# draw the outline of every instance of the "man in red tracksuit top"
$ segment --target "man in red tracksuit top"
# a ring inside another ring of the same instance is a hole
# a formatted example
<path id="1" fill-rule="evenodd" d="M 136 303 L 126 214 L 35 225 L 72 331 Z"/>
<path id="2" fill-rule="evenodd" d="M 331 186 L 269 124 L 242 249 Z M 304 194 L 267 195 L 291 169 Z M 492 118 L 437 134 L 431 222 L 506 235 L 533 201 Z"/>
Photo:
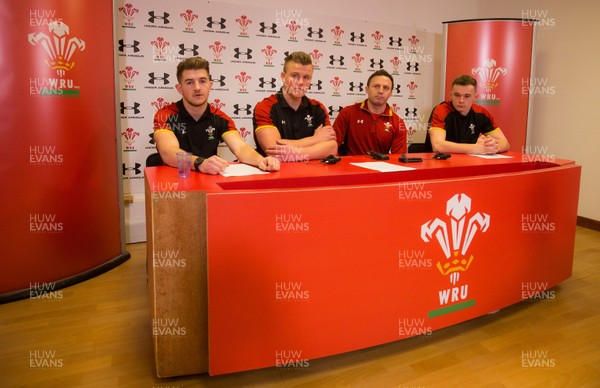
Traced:
<path id="1" fill-rule="evenodd" d="M 371 151 L 398 154 L 407 152 L 407 134 L 404 121 L 395 113 L 387 103 L 392 93 L 394 82 L 392 77 L 386 70 L 380 70 L 373 73 L 368 79 L 365 90 L 368 98 L 361 102 L 346 107 L 340 112 L 333 125 L 336 133 L 339 155 L 362 155 Z"/>

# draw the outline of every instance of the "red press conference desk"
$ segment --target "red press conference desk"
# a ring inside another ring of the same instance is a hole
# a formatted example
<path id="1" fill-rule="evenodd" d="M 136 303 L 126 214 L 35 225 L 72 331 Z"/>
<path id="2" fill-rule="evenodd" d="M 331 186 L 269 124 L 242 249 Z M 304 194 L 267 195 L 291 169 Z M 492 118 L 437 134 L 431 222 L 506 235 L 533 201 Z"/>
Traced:
<path id="1" fill-rule="evenodd" d="M 487 160 L 468 155 L 453 155 L 449 160 L 433 160 L 430 154 L 417 154 L 425 159 L 422 163 L 401 164 L 395 155 L 388 162 L 416 168 L 410 171 L 382 173 L 358 167 L 350 163 L 373 161 L 367 157 L 347 157 L 334 166 L 317 163 L 282 163 L 281 171 L 264 175 L 228 178 L 194 173 L 188 179 L 180 179 L 173 167 L 146 168 L 146 187 L 149 293 L 157 374 L 161 377 L 208 372 L 218 374 L 275 366 L 284 368 L 309 366 L 310 360 L 416 336 L 471 319 L 543 293 L 571 275 L 581 167 L 570 162 L 508 152 L 512 158 Z"/>

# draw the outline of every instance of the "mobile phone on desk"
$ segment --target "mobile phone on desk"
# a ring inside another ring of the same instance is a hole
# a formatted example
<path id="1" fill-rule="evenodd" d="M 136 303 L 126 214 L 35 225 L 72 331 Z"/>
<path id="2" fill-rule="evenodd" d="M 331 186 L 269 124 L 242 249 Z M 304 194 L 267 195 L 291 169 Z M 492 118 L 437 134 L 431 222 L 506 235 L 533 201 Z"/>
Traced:
<path id="1" fill-rule="evenodd" d="M 401 162 L 405 163 L 422 162 L 423 160 L 422 158 L 418 157 L 405 157 L 407 156 L 403 153 L 399 159 Z"/>

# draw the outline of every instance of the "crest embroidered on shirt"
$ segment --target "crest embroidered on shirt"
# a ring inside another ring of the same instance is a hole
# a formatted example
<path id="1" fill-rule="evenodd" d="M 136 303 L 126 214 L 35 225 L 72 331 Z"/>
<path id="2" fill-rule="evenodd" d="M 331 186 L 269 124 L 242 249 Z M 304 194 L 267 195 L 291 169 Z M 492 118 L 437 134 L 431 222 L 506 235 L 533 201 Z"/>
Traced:
<path id="1" fill-rule="evenodd" d="M 391 123 L 389 122 L 387 122 L 384 124 L 385 126 L 384 132 L 390 132 Z"/>
<path id="2" fill-rule="evenodd" d="M 313 117 L 307 114 L 305 118 L 305 120 L 306 120 L 308 124 L 308 128 L 312 127 L 313 125 L 312 123 Z"/>
<path id="3" fill-rule="evenodd" d="M 357 119 L 357 124 L 363 124 L 363 120 L 361 119 Z"/>
<path id="4" fill-rule="evenodd" d="M 215 128 L 211 126 L 209 126 L 206 130 L 207 133 L 209 137 L 208 136 L 208 140 L 215 140 L 214 134 L 215 130 Z"/>
<path id="5" fill-rule="evenodd" d="M 286 121 L 285 120 L 281 120 L 281 124 L 284 125 L 286 124 Z"/>
<path id="6" fill-rule="evenodd" d="M 472 122 L 469 126 L 469 128 L 471 131 L 472 136 L 474 133 L 475 135 L 475 126 Z"/>

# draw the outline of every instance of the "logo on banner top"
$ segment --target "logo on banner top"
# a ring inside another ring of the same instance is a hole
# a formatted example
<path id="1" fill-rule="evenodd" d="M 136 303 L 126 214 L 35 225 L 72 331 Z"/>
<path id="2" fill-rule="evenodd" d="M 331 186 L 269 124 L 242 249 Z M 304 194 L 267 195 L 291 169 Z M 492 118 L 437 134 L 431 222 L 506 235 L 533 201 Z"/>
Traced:
<path id="1" fill-rule="evenodd" d="M 343 56 L 339 56 L 337 57 L 333 55 L 329 55 L 329 60 L 328 62 L 330 66 L 327 66 L 328 69 L 345 70 L 346 70 L 345 63 L 345 57 Z"/>
<path id="2" fill-rule="evenodd" d="M 35 95 L 78 97 L 80 93 L 80 87 L 74 83 L 73 79 L 65 78 L 65 76 L 76 66 L 73 57 L 76 52 L 85 50 L 85 41 L 75 37 L 69 37 L 70 33 L 70 29 L 68 25 L 58 19 L 47 24 L 50 35 L 41 32 L 28 34 L 28 40 L 31 45 L 39 47 L 45 52 L 47 58 L 43 60 L 49 68 L 55 72 L 56 77 L 40 78 L 34 78 L 30 79 L 30 94 Z"/>
<path id="3" fill-rule="evenodd" d="M 233 107 L 233 117 L 231 118 L 239 118 L 240 114 L 242 114 L 245 116 L 250 116 L 252 113 L 252 105 L 248 104 L 243 105 L 239 104 L 234 104 Z"/>
<path id="4" fill-rule="evenodd" d="M 325 94 L 325 91 L 321 90 L 323 89 L 322 83 L 324 82 L 322 80 L 313 78 L 312 82 L 309 87 L 309 91 L 310 90 L 312 94 Z"/>
<path id="5" fill-rule="evenodd" d="M 415 119 L 418 117 L 418 113 L 417 112 L 418 108 L 413 108 L 412 110 L 407 107 L 406 109 L 405 107 L 405 112 L 404 119 L 410 120 L 411 119 Z"/>
<path id="6" fill-rule="evenodd" d="M 307 27 L 307 38 L 303 39 L 307 42 L 316 42 L 325 43 L 326 41 L 324 38 L 324 29 L 322 28 L 315 28 L 311 26 Z"/>
<path id="7" fill-rule="evenodd" d="M 411 36 L 411 37 L 407 39 L 409 41 L 410 45 L 409 52 L 412 53 L 416 53 L 418 52 L 417 45 L 419 41 L 419 39 L 414 35 Z"/>
<path id="8" fill-rule="evenodd" d="M 356 53 L 355 55 L 351 57 L 354 62 L 355 66 L 354 68 L 354 72 L 362 72 L 361 66 L 361 62 L 365 59 L 364 58 L 360 53 Z"/>
<path id="9" fill-rule="evenodd" d="M 148 89 L 161 89 L 170 90 L 173 88 L 170 86 L 166 86 L 170 84 L 169 77 L 171 76 L 167 73 L 151 72 L 148 75 L 148 83 L 151 85 L 147 85 L 143 88 Z"/>
<path id="10" fill-rule="evenodd" d="M 132 4 L 128 3 L 125 3 L 123 7 L 119 7 L 119 11 L 122 13 L 123 17 L 123 26 L 121 27 L 128 28 L 135 28 L 133 21 L 135 14 L 139 12 L 139 9 L 135 8 Z"/>
<path id="11" fill-rule="evenodd" d="M 170 42 L 165 40 L 163 37 L 160 36 L 150 42 L 153 48 L 153 61 L 162 61 L 160 62 L 166 61 L 167 48 L 170 46 Z"/>
<path id="12" fill-rule="evenodd" d="M 341 46 L 341 38 L 344 33 L 344 29 L 343 31 L 340 26 L 336 26 L 330 31 L 332 32 L 334 37 L 334 41 L 333 45 L 337 46 Z"/>
<path id="13" fill-rule="evenodd" d="M 402 63 L 398 56 L 394 56 L 390 61 L 390 62 L 392 66 L 392 74 L 397 75 L 399 74 L 398 69 L 399 67 Z"/>
<path id="14" fill-rule="evenodd" d="M 373 49 L 374 48 L 376 50 L 381 50 L 381 40 L 383 39 L 384 35 L 381 34 L 380 31 L 376 31 L 372 34 L 371 35 L 373 39 L 374 45 Z"/>
<path id="15" fill-rule="evenodd" d="M 183 32 L 188 33 L 195 33 L 194 27 L 195 21 L 198 17 L 198 14 L 194 13 L 192 10 L 188 9 L 186 11 L 180 14 L 180 17 L 182 17 L 185 25 Z"/>
<path id="16" fill-rule="evenodd" d="M 265 62 L 264 67 L 274 67 L 273 60 L 274 55 L 278 52 L 271 45 L 267 45 L 264 49 L 261 50 L 265 57 Z"/>
<path id="17" fill-rule="evenodd" d="M 206 25 L 208 29 L 202 30 L 205 32 L 212 32 L 216 33 L 229 34 L 229 31 L 226 31 L 226 24 L 227 20 L 224 18 L 220 18 L 209 16 L 210 17 L 206 17 L 207 24 Z"/>
<path id="18" fill-rule="evenodd" d="M 211 105 L 213 108 L 221 110 L 226 104 L 219 99 L 214 99 Z"/>
<path id="19" fill-rule="evenodd" d="M 289 37 L 288 41 L 292 41 L 297 42 L 297 34 L 300 29 L 303 26 L 294 20 L 291 20 L 290 22 L 285 25 L 289 32 Z"/>
<path id="20" fill-rule="evenodd" d="M 249 36 L 247 32 L 249 25 L 252 24 L 252 20 L 247 17 L 246 15 L 243 15 L 238 18 L 236 18 L 236 22 L 237 22 L 240 29 L 240 34 L 239 32 L 238 37 L 248 38 Z"/>
<path id="21" fill-rule="evenodd" d="M 263 77 L 259 77 L 259 88 L 261 88 L 255 91 L 260 92 L 265 92 L 269 91 L 274 92 L 276 88 L 276 78 L 272 77 L 271 78 Z"/>
<path id="22" fill-rule="evenodd" d="M 132 43 L 126 42 L 123 38 L 118 41 L 118 49 L 120 53 L 119 56 L 123 56 L 135 58 L 144 58 L 144 54 L 137 54 L 140 50 L 140 42 L 136 40 L 133 40 Z M 126 51 L 128 52 L 126 55 Z M 130 53 L 133 52 L 133 54 Z"/>
<path id="23" fill-rule="evenodd" d="M 336 76 L 329 82 L 331 83 L 333 87 L 333 91 L 332 96 L 336 97 L 340 97 L 340 89 L 344 81 L 339 78 L 341 77 Z"/>
<path id="24" fill-rule="evenodd" d="M 280 39 L 280 36 L 276 35 L 278 26 L 276 23 L 272 23 L 260 22 L 259 25 L 259 29 L 260 33 L 255 36 L 260 37 L 267 37 Z"/>
<path id="25" fill-rule="evenodd" d="M 225 79 L 226 81 L 226 76 L 222 75 L 218 76 L 212 73 L 210 77 L 213 82 L 213 90 L 218 91 L 230 91 L 228 90 L 230 89 L 226 88 L 226 84 Z"/>
<path id="26" fill-rule="evenodd" d="M 500 85 L 499 78 L 502 76 L 507 74 L 507 69 L 502 67 L 496 66 L 496 59 L 487 59 L 482 67 L 476 67 L 471 70 L 472 75 L 480 79 L 480 87 L 483 89 L 484 93 L 478 92 L 479 99 L 476 102 L 483 105 L 496 105 L 500 103 L 500 99 L 495 95 L 495 89 Z"/>
<path id="27" fill-rule="evenodd" d="M 238 47 L 237 47 L 233 49 L 234 53 L 234 55 L 233 55 L 235 59 L 231 60 L 231 63 L 255 64 L 256 62 L 250 60 L 254 57 L 253 56 L 252 54 L 253 50 L 249 48 L 247 48 L 243 50 Z"/>
<path id="28" fill-rule="evenodd" d="M 247 94 L 248 92 L 247 86 L 248 82 L 252 77 L 245 72 L 243 71 L 234 77 L 237 79 L 239 83 L 239 88 L 238 93 L 240 93 Z"/>
<path id="29" fill-rule="evenodd" d="M 347 94 L 349 95 L 363 95 L 364 93 L 364 83 L 362 82 L 356 82 L 352 81 L 347 85 L 349 85 L 349 89 L 350 93 Z"/>
<path id="30" fill-rule="evenodd" d="M 330 116 L 332 119 L 335 118 L 343 108 L 342 106 L 336 106 L 338 107 L 333 106 L 329 106 L 328 108 L 328 112 Z"/>
<path id="31" fill-rule="evenodd" d="M 140 135 L 140 133 L 135 131 L 133 128 L 127 128 L 126 130 L 122 132 L 122 139 L 123 137 L 125 143 L 125 147 L 124 151 L 129 152 L 136 151 L 135 146 L 135 142 L 136 138 Z"/>
<path id="32" fill-rule="evenodd" d="M 175 27 L 169 26 L 170 22 L 169 18 L 170 14 L 166 12 L 161 13 L 154 11 L 148 11 L 148 22 L 152 24 L 145 24 L 144 27 L 149 28 L 156 28 L 173 30 Z"/>
<path id="33" fill-rule="evenodd" d="M 151 102 L 151 106 L 155 107 L 157 111 L 165 107 L 171 103 L 167 101 L 164 98 L 160 97 L 156 99 L 156 101 Z"/>
<path id="34" fill-rule="evenodd" d="M 220 41 L 215 41 L 214 44 L 212 44 L 208 46 L 212 51 L 213 55 L 213 59 L 212 63 L 215 64 L 222 64 L 222 55 L 227 46 L 222 45 Z"/>
<path id="35" fill-rule="evenodd" d="M 447 277 L 452 287 L 438 291 L 439 302 L 440 308 L 428 312 L 428 318 L 436 317 L 474 306 L 476 299 L 468 299 L 468 283 L 460 284 L 460 274 L 467 271 L 474 260 L 474 256 L 469 249 L 477 232 L 485 233 L 490 225 L 490 217 L 487 213 L 478 212 L 470 216 L 471 208 L 471 198 L 464 193 L 455 195 L 446 202 L 446 209 L 447 221 L 436 218 L 421 225 L 421 239 L 428 243 L 436 240 L 441 248 L 444 258 L 436 263 L 436 267 L 442 276 Z M 449 235 L 449 228 L 451 235 L 451 241 Z"/>
<path id="36" fill-rule="evenodd" d="M 394 86 L 394 90 L 393 95 L 396 97 L 403 97 L 401 90 L 401 84 L 397 84 Z"/>
<path id="37" fill-rule="evenodd" d="M 413 128 L 413 126 L 408 126 L 407 131 L 407 143 L 410 144 L 412 143 L 412 139 L 414 135 L 416 132 L 416 128 Z"/>
<path id="38" fill-rule="evenodd" d="M 123 76 L 125 83 L 125 84 L 122 89 L 123 90 L 136 90 L 134 84 L 134 78 L 140 73 L 131 66 L 126 66 L 124 70 L 120 70 L 119 73 Z"/>
<path id="39" fill-rule="evenodd" d="M 318 51 L 320 50 L 316 49 L 313 49 L 309 54 L 311 58 L 313 66 L 313 67 L 315 70 L 320 69 L 319 63 L 321 58 L 323 57 L 323 54 Z"/>
<path id="40" fill-rule="evenodd" d="M 419 62 L 413 61 L 408 61 L 410 62 L 406 62 L 406 69 L 405 74 L 407 74 L 420 75 L 419 68 Z"/>
<path id="41" fill-rule="evenodd" d="M 189 52 L 192 56 L 199 56 L 199 46 L 195 44 L 192 44 L 192 45 L 188 47 L 183 44 L 183 43 L 178 45 L 179 48 L 178 53 L 179 55 L 184 56 Z"/>
<path id="42" fill-rule="evenodd" d="M 365 34 L 363 33 L 350 32 L 350 42 L 347 44 L 350 46 L 357 46 L 366 47 L 368 46 L 364 43 L 365 41 Z"/>
<path id="43" fill-rule="evenodd" d="M 384 60 L 382 59 L 380 59 L 370 58 L 369 62 L 370 62 L 369 66 L 372 71 L 383 69 L 384 65 L 383 67 Z"/>
<path id="44" fill-rule="evenodd" d="M 391 36 L 388 38 L 389 40 L 387 49 L 396 50 L 403 47 L 402 42 L 402 38 L 400 37 L 396 38 L 396 37 Z"/>
<path id="45" fill-rule="evenodd" d="M 409 94 L 408 99 L 415 99 L 415 91 L 418 86 L 417 85 L 414 81 L 411 81 L 410 83 L 405 86 L 409 89 Z"/>

